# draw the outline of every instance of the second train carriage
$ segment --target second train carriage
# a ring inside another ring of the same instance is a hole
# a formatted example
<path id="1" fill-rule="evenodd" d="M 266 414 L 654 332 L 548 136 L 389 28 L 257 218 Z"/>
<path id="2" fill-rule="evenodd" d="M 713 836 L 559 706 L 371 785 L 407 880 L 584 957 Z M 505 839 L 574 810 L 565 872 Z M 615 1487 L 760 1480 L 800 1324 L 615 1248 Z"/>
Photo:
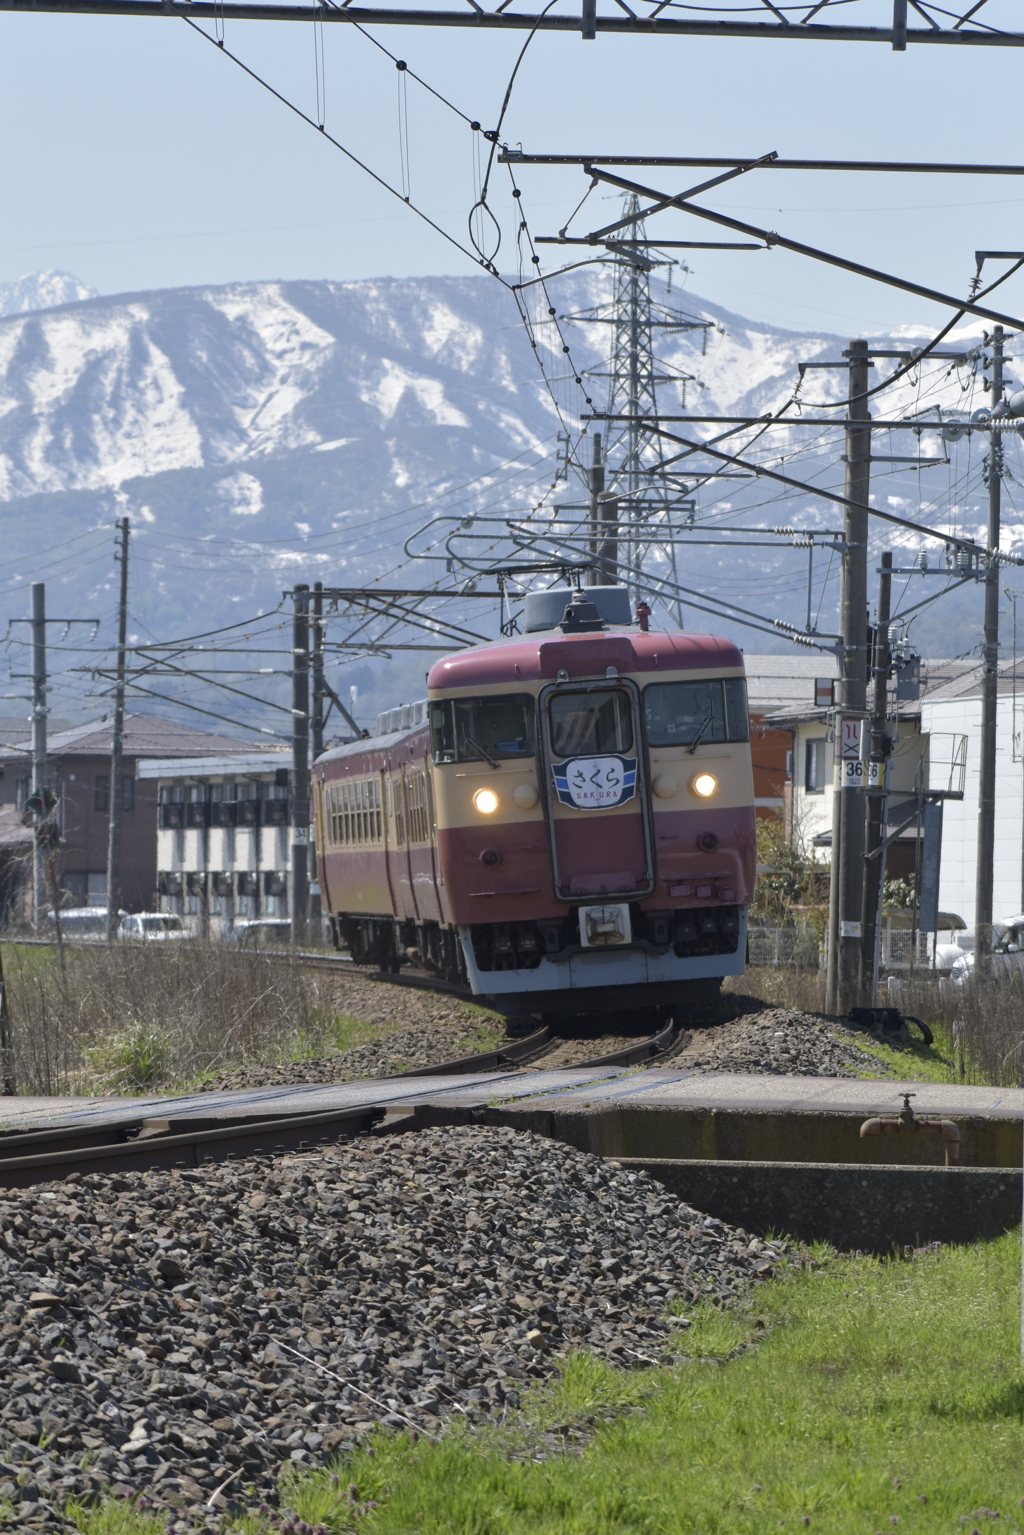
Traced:
<path id="1" fill-rule="evenodd" d="M 601 614 L 629 618 L 624 589 L 540 594 L 527 609 L 527 635 L 451 655 L 431 668 L 426 703 L 406 707 L 403 727 L 327 752 L 313 768 L 321 904 L 353 958 L 391 968 L 410 952 L 507 1013 L 558 1015 L 641 1007 L 662 1010 L 710 991 L 744 967 L 747 911 L 756 873 L 755 820 L 742 654 L 727 640 L 603 621 Z"/>

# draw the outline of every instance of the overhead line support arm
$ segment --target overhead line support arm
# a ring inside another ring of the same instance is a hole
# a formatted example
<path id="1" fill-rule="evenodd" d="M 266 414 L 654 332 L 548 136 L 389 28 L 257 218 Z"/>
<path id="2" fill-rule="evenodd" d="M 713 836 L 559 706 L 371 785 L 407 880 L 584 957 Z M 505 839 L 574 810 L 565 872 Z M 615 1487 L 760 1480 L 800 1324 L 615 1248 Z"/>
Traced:
<path id="1" fill-rule="evenodd" d="M 974 304 L 968 299 L 959 299 L 784 237 L 773 231 L 767 231 L 688 202 L 681 197 L 672 198 L 650 188 L 589 165 L 584 167 L 585 172 L 598 180 L 639 196 L 655 199 L 656 211 L 672 207 L 791 251 L 949 307 L 961 313 L 971 313 L 1019 331 L 1024 330 L 1024 322 Z M 637 217 L 643 217 L 652 210 L 643 208 Z"/>
<path id="2" fill-rule="evenodd" d="M 580 35 L 580 14 L 522 13 L 498 9 L 436 10 L 245 3 L 241 0 L 191 0 L 187 11 L 192 20 L 265 20 L 309 23 L 449 27 L 522 31 L 553 31 Z M 777 23 L 685 20 L 663 14 L 653 17 L 626 15 L 596 15 L 593 20 L 594 32 L 616 35 L 671 36 L 877 43 L 893 47 L 892 28 L 842 25 L 782 25 Z M 0 12 L 167 17 L 178 17 L 178 8 L 161 0 L 0 0 Z M 918 44 L 1024 48 L 1024 33 L 915 27 L 906 31 L 907 46 Z"/>

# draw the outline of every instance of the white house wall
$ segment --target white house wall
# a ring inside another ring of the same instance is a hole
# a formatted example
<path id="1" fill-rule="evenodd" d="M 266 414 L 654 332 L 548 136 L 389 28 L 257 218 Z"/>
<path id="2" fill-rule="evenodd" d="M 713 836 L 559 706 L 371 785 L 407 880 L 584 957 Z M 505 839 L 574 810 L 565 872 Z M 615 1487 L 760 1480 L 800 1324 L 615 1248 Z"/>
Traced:
<path id="1" fill-rule="evenodd" d="M 923 727 L 937 736 L 959 734 L 967 736 L 965 793 L 963 801 L 946 801 L 944 812 L 940 883 L 940 909 L 960 915 L 973 930 L 975 904 L 981 705 L 978 697 L 923 704 Z M 1022 911 L 1022 874 L 1024 870 L 1024 765 L 1013 761 L 1013 699 L 1008 696 L 998 700 L 993 911 L 996 919 Z M 932 787 L 941 787 L 936 780 L 934 771 Z"/>
<path id="2" fill-rule="evenodd" d="M 827 769 L 825 785 L 821 792 L 807 792 L 805 785 L 805 749 L 808 741 L 825 738 L 826 732 L 822 723 L 816 721 L 798 726 L 794 733 L 792 795 L 793 826 L 796 836 L 805 846 L 810 847 L 815 837 L 825 833 L 832 834 L 834 763 Z M 909 794 L 914 792 L 921 755 L 928 750 L 928 741 L 915 722 L 903 721 L 900 725 L 898 738 L 887 768 L 888 785 L 891 792 Z M 817 850 L 824 863 L 829 863 L 830 849 L 825 847 Z"/>

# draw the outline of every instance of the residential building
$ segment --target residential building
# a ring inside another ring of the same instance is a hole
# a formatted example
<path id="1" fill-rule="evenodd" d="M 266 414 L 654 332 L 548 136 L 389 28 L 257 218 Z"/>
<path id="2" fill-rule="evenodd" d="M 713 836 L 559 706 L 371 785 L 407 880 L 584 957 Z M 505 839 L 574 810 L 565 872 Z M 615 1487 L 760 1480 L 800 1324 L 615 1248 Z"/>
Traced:
<path id="1" fill-rule="evenodd" d="M 921 662 L 920 697 L 899 700 L 897 719 L 891 728 L 891 752 L 886 765 L 887 809 L 888 825 L 898 826 L 900 804 L 912 801 L 920 789 L 948 788 L 959 746 L 955 729 L 936 730 L 929 700 L 945 696 L 948 689 L 957 687 L 968 663 L 934 660 Z M 831 850 L 835 763 L 832 738 L 832 717 L 829 708 L 807 702 L 803 707 L 783 709 L 765 717 L 766 725 L 790 732 L 792 742 L 788 791 L 788 823 L 790 836 L 818 850 L 827 864 Z M 899 835 L 889 847 L 885 866 L 890 877 L 913 876 L 918 863 L 917 832 L 913 827 Z M 939 898 L 944 911 L 960 912 L 961 906 L 948 904 L 944 895 Z"/>
<path id="2" fill-rule="evenodd" d="M 829 689 L 839 672 L 833 655 L 819 650 L 811 654 L 796 651 L 777 655 L 744 655 L 747 680 L 755 806 L 758 817 L 781 816 L 790 824 L 790 760 L 793 744 L 791 728 L 768 721 L 781 711 L 800 709 L 813 704 L 819 683 Z"/>
<path id="3" fill-rule="evenodd" d="M 944 808 L 939 898 L 942 909 L 961 914 L 972 932 L 974 927 L 981 722 L 981 667 L 974 661 L 926 696 L 922 703 L 922 726 L 947 756 L 951 741 L 967 738 L 963 801 L 948 800 Z M 993 913 L 996 920 L 1024 911 L 1024 753 L 1022 729 L 1024 722 L 1024 662 L 1010 659 L 1000 666 L 997 689 L 996 780 Z"/>
<path id="4" fill-rule="evenodd" d="M 154 841 L 159 909 L 181 915 L 196 932 L 217 937 L 238 918 L 287 917 L 290 913 L 291 820 L 290 755 L 286 748 L 255 749 L 251 747 L 238 752 L 183 758 L 151 758 L 138 762 L 136 779 L 158 798 L 158 827 Z"/>
<path id="5" fill-rule="evenodd" d="M 111 725 L 108 717 L 51 734 L 48 744 L 48 784 L 58 797 L 57 817 L 61 835 L 57 874 L 63 904 L 70 906 L 105 905 L 107 896 L 106 869 L 111 793 L 119 795 L 121 810 L 121 904 L 128 911 L 152 910 L 157 896 L 157 784 L 136 776 L 140 758 L 222 758 L 252 751 L 252 746 L 234 739 L 200 731 L 151 714 L 126 714 L 121 784 L 110 784 Z M 27 740 L 0 746 L 0 862 L 4 869 L 0 919 L 14 925 L 31 920 L 31 837 L 25 837 L 21 819 L 32 820 L 25 807 L 31 788 L 31 754 Z"/>

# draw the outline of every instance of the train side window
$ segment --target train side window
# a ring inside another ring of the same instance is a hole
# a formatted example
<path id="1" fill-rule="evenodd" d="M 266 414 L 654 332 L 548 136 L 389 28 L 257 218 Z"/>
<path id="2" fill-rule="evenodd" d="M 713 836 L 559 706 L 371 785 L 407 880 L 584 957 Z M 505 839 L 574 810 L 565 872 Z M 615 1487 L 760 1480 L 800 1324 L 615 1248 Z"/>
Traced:
<path id="1" fill-rule="evenodd" d="M 437 763 L 451 763 L 456 761 L 453 700 L 438 700 L 430 702 L 429 711 L 433 760 Z"/>
<path id="2" fill-rule="evenodd" d="M 560 692 L 551 697 L 549 707 L 552 752 L 557 757 L 565 758 L 593 753 L 622 752 L 630 750 L 633 744 L 632 714 L 629 697 L 621 688 L 580 693 Z"/>
<path id="3" fill-rule="evenodd" d="M 535 751 L 534 728 L 535 704 L 530 694 L 508 694 L 449 700 L 434 700 L 430 706 L 430 716 L 433 759 L 437 763 L 497 760 L 534 757 Z"/>

